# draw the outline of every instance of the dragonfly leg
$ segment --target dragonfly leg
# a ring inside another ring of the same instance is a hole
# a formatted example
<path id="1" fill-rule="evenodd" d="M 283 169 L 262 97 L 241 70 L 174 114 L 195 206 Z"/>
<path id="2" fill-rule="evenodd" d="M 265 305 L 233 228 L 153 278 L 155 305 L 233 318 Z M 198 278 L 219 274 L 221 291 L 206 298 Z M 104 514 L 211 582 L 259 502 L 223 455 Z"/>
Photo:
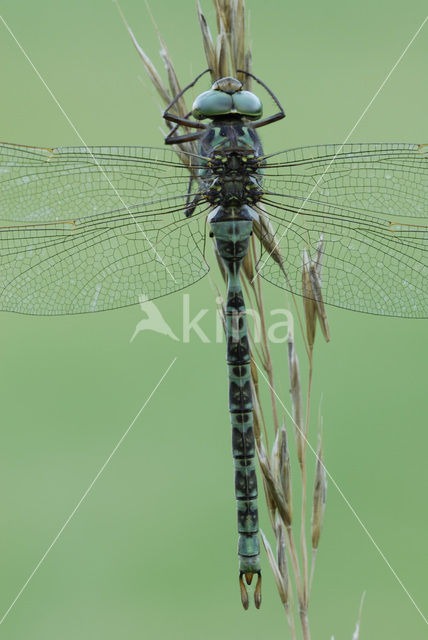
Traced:
<path id="1" fill-rule="evenodd" d="M 166 108 L 163 114 L 163 118 L 167 121 L 176 123 L 176 125 L 165 138 L 165 144 L 171 144 L 189 141 L 197 139 L 201 133 L 189 134 L 182 136 L 174 136 L 179 126 L 183 126 L 191 128 L 206 129 L 206 125 L 198 121 L 188 119 L 192 112 L 187 113 L 184 117 L 178 116 L 170 112 L 170 111 L 187 90 L 194 86 L 203 75 L 212 69 L 207 69 L 201 73 L 188 85 L 176 95 Z"/>
<path id="2" fill-rule="evenodd" d="M 165 144 L 176 144 L 195 140 L 199 139 L 201 135 L 201 131 L 198 131 L 200 132 L 190 134 L 186 134 L 178 136 L 171 137 L 171 133 L 170 133 L 166 136 L 164 140 Z"/>
<path id="3" fill-rule="evenodd" d="M 253 79 L 261 86 L 265 89 L 274 101 L 277 106 L 279 110 L 277 113 L 267 117 L 260 120 L 254 121 L 251 125 L 252 128 L 256 128 L 261 127 L 267 125 L 284 118 L 285 114 L 284 110 L 281 104 L 276 96 L 270 88 L 261 80 L 251 73 L 245 70 L 237 69 L 237 71 L 246 75 Z"/>
<path id="4" fill-rule="evenodd" d="M 187 91 L 195 85 L 202 76 L 211 71 L 212 70 L 208 68 L 199 74 L 194 80 L 178 93 L 168 105 L 163 113 L 163 117 L 168 120 L 170 115 L 169 111 L 177 102 L 184 94 Z"/>
<path id="5" fill-rule="evenodd" d="M 173 144 L 197 140 L 203 131 L 176 136 L 175 134 L 180 126 L 184 126 L 198 128 L 203 130 L 207 127 L 204 124 L 188 119 L 192 112 L 188 112 L 184 118 L 181 118 L 173 115 L 163 116 L 168 122 L 176 122 L 175 126 L 170 131 L 164 140 L 165 144 Z"/>
<path id="6" fill-rule="evenodd" d="M 199 137 L 199 132 L 195 134 L 188 134 L 177 136 L 176 133 L 180 126 L 185 126 L 177 122 L 171 129 L 168 134 L 165 138 L 165 144 L 173 144 L 179 142 L 183 142 L 188 141 L 188 138 L 195 139 L 194 136 Z M 188 119 L 192 112 L 190 110 L 184 117 L 184 119 Z M 186 140 L 181 139 L 186 137 Z"/>
<path id="7" fill-rule="evenodd" d="M 270 124 L 279 120 L 285 117 L 284 113 L 278 113 L 263 119 L 251 123 L 251 128 L 257 128 Z"/>
<path id="8" fill-rule="evenodd" d="M 191 190 L 192 184 L 195 178 L 191 175 L 189 182 L 187 193 L 185 211 L 185 216 L 190 218 L 193 214 L 195 209 L 199 202 L 202 198 L 202 194 L 197 192 L 193 199 L 191 199 Z"/>

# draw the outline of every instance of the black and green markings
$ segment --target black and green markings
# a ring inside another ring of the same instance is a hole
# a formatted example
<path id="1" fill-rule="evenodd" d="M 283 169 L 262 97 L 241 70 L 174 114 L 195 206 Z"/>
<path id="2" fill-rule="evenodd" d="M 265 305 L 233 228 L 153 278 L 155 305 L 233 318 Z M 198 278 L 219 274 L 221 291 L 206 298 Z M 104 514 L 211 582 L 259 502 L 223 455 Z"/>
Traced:
<path id="1" fill-rule="evenodd" d="M 281 105 L 267 87 L 253 76 L 269 93 L 279 108 L 277 113 L 262 120 L 262 103 L 256 95 L 244 90 L 241 82 L 231 77 L 221 78 L 215 82 L 210 90 L 199 95 L 194 102 L 192 110 L 193 120 L 178 118 L 168 110 L 163 116 L 177 125 L 166 138 L 166 144 L 179 143 L 198 139 L 200 162 L 198 174 L 201 190 L 186 208 L 186 215 L 190 217 L 202 199 L 209 202 L 213 208 L 208 218 L 218 251 L 226 268 L 228 278 L 225 316 L 229 389 L 229 408 L 231 420 L 238 530 L 239 581 L 243 606 L 248 609 L 248 595 L 244 582 L 251 584 L 253 576 L 257 575 L 254 599 L 256 607 L 260 608 L 261 596 L 260 546 L 258 534 L 257 481 L 255 466 L 255 446 L 253 426 L 250 357 L 245 307 L 240 277 L 240 266 L 247 253 L 254 220 L 258 220 L 258 214 L 254 207 L 262 196 L 262 146 L 255 129 L 285 117 Z M 175 135 L 178 124 L 197 128 L 200 132 L 179 136 Z M 202 124 L 202 119 L 210 119 L 209 125 Z"/>
<path id="2" fill-rule="evenodd" d="M 225 317 L 227 349 L 227 360 L 229 383 L 229 406 L 232 430 L 232 446 L 235 475 L 235 495 L 237 504 L 239 573 L 244 606 L 248 605 L 243 576 L 250 585 L 254 573 L 258 576 L 255 594 L 256 607 L 260 605 L 261 596 L 260 549 L 258 534 L 257 484 L 255 465 L 255 446 L 253 428 L 253 408 L 251 386 L 250 353 L 248 339 L 246 316 L 239 271 L 243 260 L 248 250 L 249 239 L 252 231 L 252 220 L 240 218 L 240 211 L 219 208 L 212 217 L 211 226 L 218 250 L 227 270 L 228 280 Z"/>

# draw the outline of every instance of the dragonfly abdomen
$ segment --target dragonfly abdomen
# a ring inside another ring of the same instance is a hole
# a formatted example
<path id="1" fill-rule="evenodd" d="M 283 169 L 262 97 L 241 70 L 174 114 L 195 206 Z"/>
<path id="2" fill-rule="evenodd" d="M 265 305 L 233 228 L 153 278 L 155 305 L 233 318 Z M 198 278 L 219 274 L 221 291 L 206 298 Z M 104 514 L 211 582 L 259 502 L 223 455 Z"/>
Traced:
<path id="1" fill-rule="evenodd" d="M 256 606 L 260 606 L 260 549 L 258 533 L 257 482 L 255 466 L 255 446 L 253 426 L 253 408 L 251 386 L 251 359 L 249 346 L 245 307 L 239 273 L 241 264 L 247 252 L 255 212 L 245 205 L 241 210 L 218 208 L 211 214 L 209 220 L 218 251 L 225 265 L 228 276 L 225 317 L 227 348 L 227 360 L 229 379 L 229 407 L 232 431 L 232 445 L 235 475 L 235 494 L 237 505 L 239 569 L 242 599 L 245 609 L 248 605 L 248 599 L 243 581 L 243 575 L 249 585 L 254 574 L 258 574 L 255 596 Z"/>

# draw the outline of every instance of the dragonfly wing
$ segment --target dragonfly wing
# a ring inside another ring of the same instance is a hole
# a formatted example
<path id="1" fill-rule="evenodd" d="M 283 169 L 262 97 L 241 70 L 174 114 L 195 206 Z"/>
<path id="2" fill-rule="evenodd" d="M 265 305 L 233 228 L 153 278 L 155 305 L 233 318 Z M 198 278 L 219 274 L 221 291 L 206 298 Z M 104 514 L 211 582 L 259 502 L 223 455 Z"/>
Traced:
<path id="1" fill-rule="evenodd" d="M 262 276 L 278 286 L 301 294 L 303 250 L 307 250 L 309 257 L 314 260 L 319 239 L 323 238 L 322 294 L 326 303 L 353 310 L 375 314 L 408 317 L 426 317 L 428 313 L 427 266 L 428 244 L 428 145 L 392 144 L 369 144 L 331 145 L 296 149 L 269 157 L 266 162 L 262 205 L 269 215 L 275 235 L 275 241 L 283 257 L 287 277 L 266 251 L 260 260 L 259 269 Z"/>
<path id="2" fill-rule="evenodd" d="M 170 149 L 135 147 L 93 147 L 37 148 L 0 142 L 0 220 L 5 221 L 28 222 L 55 221 L 79 218 L 138 204 L 144 203 L 146 199 L 165 198 L 186 193 L 190 175 L 188 169 L 180 163 L 176 154 Z M 190 161 L 197 162 L 197 158 L 187 155 Z"/>
<path id="3" fill-rule="evenodd" d="M 190 219 L 184 216 L 189 178 L 189 171 L 180 164 L 171 150 L 135 148 L 107 148 L 46 150 L 0 144 L 2 156 L 10 158 L 1 166 L 0 205 L 0 309 L 31 314 L 67 314 L 106 310 L 138 303 L 140 299 L 153 299 L 181 289 L 195 282 L 209 271 L 203 255 L 205 222 L 202 209 Z"/>

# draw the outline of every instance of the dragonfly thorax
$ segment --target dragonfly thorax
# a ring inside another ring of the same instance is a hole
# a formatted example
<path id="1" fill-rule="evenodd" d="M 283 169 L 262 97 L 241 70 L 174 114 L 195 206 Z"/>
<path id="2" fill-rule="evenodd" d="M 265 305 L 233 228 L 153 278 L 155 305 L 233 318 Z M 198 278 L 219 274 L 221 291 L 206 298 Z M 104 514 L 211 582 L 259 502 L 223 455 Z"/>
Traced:
<path id="1" fill-rule="evenodd" d="M 244 150 L 236 150 L 226 154 L 216 153 L 210 158 L 205 176 L 206 189 L 205 196 L 210 203 L 227 207 L 233 207 L 253 204 L 260 200 L 262 193 L 261 185 L 260 164 L 255 154 Z"/>

